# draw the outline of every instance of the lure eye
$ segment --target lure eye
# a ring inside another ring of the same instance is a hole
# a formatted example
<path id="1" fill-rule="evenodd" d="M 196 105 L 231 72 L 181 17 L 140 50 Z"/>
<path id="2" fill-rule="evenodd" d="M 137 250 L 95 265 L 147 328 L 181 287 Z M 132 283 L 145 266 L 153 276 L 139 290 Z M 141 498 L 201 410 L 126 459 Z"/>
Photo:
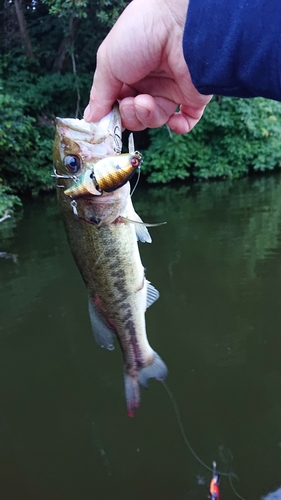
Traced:
<path id="1" fill-rule="evenodd" d="M 80 158 L 76 156 L 69 155 L 64 158 L 64 164 L 68 170 L 72 173 L 76 173 L 80 168 L 81 164 L 81 162 Z"/>
<path id="2" fill-rule="evenodd" d="M 139 166 L 140 162 L 140 161 L 141 160 L 136 157 L 132 157 L 130 161 L 131 164 L 134 168 Z"/>

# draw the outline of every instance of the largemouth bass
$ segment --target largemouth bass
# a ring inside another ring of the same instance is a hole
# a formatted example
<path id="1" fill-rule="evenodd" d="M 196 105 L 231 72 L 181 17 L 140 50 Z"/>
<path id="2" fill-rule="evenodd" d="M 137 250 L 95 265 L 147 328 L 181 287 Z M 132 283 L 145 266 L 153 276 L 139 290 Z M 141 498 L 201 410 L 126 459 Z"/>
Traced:
<path id="1" fill-rule="evenodd" d="M 54 148 L 54 175 L 57 181 L 59 204 L 71 250 L 87 288 L 89 299 L 89 313 L 94 336 L 99 345 L 110 350 L 114 349 L 114 336 L 116 336 L 124 356 L 124 381 L 128 415 L 133 416 L 140 403 L 140 393 L 139 384 L 146 387 L 149 378 L 164 380 L 167 374 L 166 366 L 157 353 L 151 348 L 146 335 L 145 310 L 158 298 L 159 293 L 146 279 L 144 269 L 140 258 L 137 240 L 144 242 L 152 242 L 148 230 L 134 210 L 130 195 L 130 184 L 128 180 L 134 170 L 141 162 L 141 156 L 138 152 L 121 155 L 121 123 L 118 109 L 116 105 L 110 114 L 96 124 L 89 124 L 83 120 L 57 118 Z"/>

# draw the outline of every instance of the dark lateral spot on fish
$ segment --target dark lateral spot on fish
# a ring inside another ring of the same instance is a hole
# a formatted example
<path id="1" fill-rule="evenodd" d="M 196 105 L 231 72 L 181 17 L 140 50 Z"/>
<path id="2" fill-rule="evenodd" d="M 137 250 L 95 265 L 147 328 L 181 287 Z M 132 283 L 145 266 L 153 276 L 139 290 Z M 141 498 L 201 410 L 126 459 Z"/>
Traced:
<path id="1" fill-rule="evenodd" d="M 114 271 L 111 273 L 112 277 L 122 278 L 126 275 L 125 274 L 124 270 L 120 269 Z M 116 265 L 115 268 L 116 269 Z"/>
<path id="2" fill-rule="evenodd" d="M 111 261 L 112 261 L 108 266 L 108 267 L 111 271 L 113 271 L 111 270 L 116 271 L 117 268 L 119 268 L 119 264 L 118 260 L 114 259 L 113 261 L 112 259 L 112 255 L 111 257 Z M 114 276 L 114 274 L 111 275 Z"/>
<path id="3" fill-rule="evenodd" d="M 134 358 L 137 369 L 141 369 L 143 366 L 140 349 L 137 340 L 135 327 L 133 321 L 129 319 L 125 324 L 126 328 L 128 331 L 130 339 L 130 343 L 133 349 L 134 353 Z"/>
<path id="4" fill-rule="evenodd" d="M 104 252 L 104 256 L 107 257 L 111 257 L 112 255 L 112 250 L 110 249 L 106 249 Z"/>
<path id="5" fill-rule="evenodd" d="M 125 325 L 126 327 L 129 331 L 130 335 L 135 336 L 136 334 L 136 332 L 134 324 L 132 320 L 128 320 Z"/>
<path id="6" fill-rule="evenodd" d="M 97 225 L 99 225 L 101 221 L 101 218 L 95 216 L 91 216 L 90 218 L 89 216 L 89 221 L 94 224 Z"/>
<path id="7" fill-rule="evenodd" d="M 124 279 L 123 281 L 122 278 L 120 281 L 116 281 L 114 282 L 114 286 L 119 292 L 124 293 L 125 291 L 125 287 L 126 283 Z"/>
<path id="8" fill-rule="evenodd" d="M 131 309 L 127 311 L 123 318 L 124 323 L 125 322 L 129 320 L 131 318 L 132 314 L 132 313 Z"/>
<path id="9" fill-rule="evenodd" d="M 124 302 L 127 298 L 128 294 L 126 286 L 126 281 L 123 279 L 119 279 L 113 283 L 115 290 L 117 290 L 119 292 L 116 297 L 117 297 L 117 300 L 115 302 L 119 304 Z"/>

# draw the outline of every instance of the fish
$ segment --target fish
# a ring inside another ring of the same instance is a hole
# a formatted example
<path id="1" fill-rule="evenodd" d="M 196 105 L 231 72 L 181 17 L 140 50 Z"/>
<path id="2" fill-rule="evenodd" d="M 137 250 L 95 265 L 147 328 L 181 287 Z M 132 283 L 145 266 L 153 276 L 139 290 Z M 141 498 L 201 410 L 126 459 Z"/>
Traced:
<path id="1" fill-rule="evenodd" d="M 115 105 L 110 113 L 97 123 L 88 123 L 83 120 L 57 117 L 53 156 L 54 164 L 54 176 L 57 182 L 58 200 L 70 248 L 87 290 L 90 321 L 95 339 L 100 346 L 109 350 L 114 350 L 114 339 L 116 338 L 123 354 L 125 395 L 128 415 L 133 417 L 140 404 L 140 385 L 147 389 L 147 382 L 151 377 L 163 382 L 168 372 L 167 367 L 159 355 L 152 349 L 147 338 L 145 318 L 146 309 L 158 299 L 159 293 L 146 278 L 139 251 L 138 241 L 151 243 L 151 238 L 146 226 L 134 210 L 130 192 L 130 178 L 142 162 L 142 154 L 132 150 L 132 138 L 128 153 L 122 154 L 122 134 L 121 121 L 118 105 Z"/>

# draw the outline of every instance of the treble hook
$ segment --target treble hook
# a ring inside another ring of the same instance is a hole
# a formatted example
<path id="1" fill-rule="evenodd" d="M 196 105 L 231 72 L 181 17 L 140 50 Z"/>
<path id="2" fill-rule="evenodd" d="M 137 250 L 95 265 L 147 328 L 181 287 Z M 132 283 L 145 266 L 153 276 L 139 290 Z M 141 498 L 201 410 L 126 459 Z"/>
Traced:
<path id="1" fill-rule="evenodd" d="M 79 179 L 75 176 L 66 174 L 58 174 L 56 170 L 55 166 L 53 166 L 53 172 L 54 172 L 51 176 L 56 178 L 71 179 L 75 181 L 76 183 L 78 180 Z"/>
<path id="2" fill-rule="evenodd" d="M 78 216 L 77 206 L 77 202 L 74 200 L 73 199 L 70 203 L 70 205 L 72 208 L 73 212 L 75 216 Z"/>
<path id="3" fill-rule="evenodd" d="M 113 134 L 110 133 L 111 137 L 112 137 L 115 144 L 114 150 L 116 154 L 120 154 L 122 150 L 122 140 L 120 135 L 120 129 L 118 125 L 116 125 L 114 129 Z"/>

